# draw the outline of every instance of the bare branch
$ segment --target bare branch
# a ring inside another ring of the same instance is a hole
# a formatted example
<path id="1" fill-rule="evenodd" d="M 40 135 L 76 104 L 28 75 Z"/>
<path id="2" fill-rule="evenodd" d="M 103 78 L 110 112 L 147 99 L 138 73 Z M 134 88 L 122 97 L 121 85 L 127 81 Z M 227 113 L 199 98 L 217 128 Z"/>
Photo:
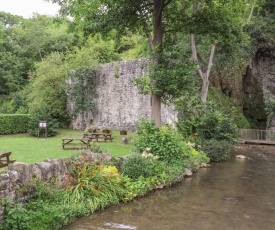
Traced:
<path id="1" fill-rule="evenodd" d="M 209 77 L 210 71 L 213 64 L 214 52 L 215 52 L 216 44 L 213 44 L 211 48 L 209 57 L 207 69 L 206 74 L 207 78 Z"/>
<path id="2" fill-rule="evenodd" d="M 250 22 L 254 11 L 254 6 L 255 8 L 254 4 L 255 6 L 255 0 L 251 8 L 250 13 L 248 17 L 247 22 L 248 24 Z"/>
<path id="3" fill-rule="evenodd" d="M 200 76 L 204 81 L 205 77 L 205 74 L 204 74 L 198 61 L 197 49 L 196 47 L 195 38 L 194 34 L 191 34 L 190 37 L 191 48 L 192 54 L 192 59 L 194 63 L 195 63 L 198 68 L 198 71 Z"/>

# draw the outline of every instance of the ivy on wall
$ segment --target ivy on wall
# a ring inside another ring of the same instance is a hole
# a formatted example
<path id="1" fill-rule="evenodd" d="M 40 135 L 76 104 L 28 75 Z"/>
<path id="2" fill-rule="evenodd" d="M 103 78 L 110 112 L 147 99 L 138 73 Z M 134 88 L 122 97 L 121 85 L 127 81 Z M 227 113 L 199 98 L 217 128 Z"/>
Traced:
<path id="1" fill-rule="evenodd" d="M 94 66 L 89 68 L 82 68 L 71 70 L 69 73 L 71 84 L 69 84 L 68 90 L 69 100 L 74 104 L 73 109 L 71 112 L 73 116 L 79 113 L 90 112 L 96 112 L 97 110 L 95 99 L 97 97 L 96 88 L 96 81 L 95 81 L 97 70 Z"/>

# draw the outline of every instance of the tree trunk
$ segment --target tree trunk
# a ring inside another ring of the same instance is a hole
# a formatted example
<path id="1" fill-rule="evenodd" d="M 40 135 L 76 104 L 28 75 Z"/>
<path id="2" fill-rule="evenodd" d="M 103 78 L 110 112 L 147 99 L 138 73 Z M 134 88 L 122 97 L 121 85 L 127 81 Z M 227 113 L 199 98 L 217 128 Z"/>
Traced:
<path id="1" fill-rule="evenodd" d="M 208 93 L 209 83 L 208 78 L 207 80 L 203 80 L 202 84 L 201 95 L 201 101 L 203 105 L 205 105 L 207 100 Z"/>
<path id="2" fill-rule="evenodd" d="M 153 94 L 152 96 L 151 94 L 151 104 L 152 102 L 151 109 L 151 118 L 157 126 L 161 126 L 161 97 L 157 95 Z"/>
<path id="3" fill-rule="evenodd" d="M 156 66 L 160 64 L 160 60 L 159 59 L 162 52 L 162 42 L 163 36 L 162 17 L 162 13 L 164 6 L 164 1 L 158 0 L 154 0 L 154 15 L 153 42 L 152 40 L 153 46 L 154 58 L 153 65 L 155 65 Z M 157 126 L 161 126 L 161 98 L 159 95 L 153 94 L 151 96 L 151 118 L 155 123 Z M 153 85 L 156 82 L 152 82 Z"/>
<path id="4" fill-rule="evenodd" d="M 191 44 L 192 58 L 195 64 L 197 65 L 199 74 L 202 80 L 201 99 L 202 104 L 205 105 L 207 100 L 209 85 L 209 77 L 212 65 L 213 65 L 213 61 L 216 45 L 217 44 L 213 44 L 211 47 L 208 62 L 208 66 L 207 64 L 206 70 L 203 71 L 201 66 L 199 63 L 197 55 L 197 51 L 194 34 L 191 34 L 190 41 Z"/>

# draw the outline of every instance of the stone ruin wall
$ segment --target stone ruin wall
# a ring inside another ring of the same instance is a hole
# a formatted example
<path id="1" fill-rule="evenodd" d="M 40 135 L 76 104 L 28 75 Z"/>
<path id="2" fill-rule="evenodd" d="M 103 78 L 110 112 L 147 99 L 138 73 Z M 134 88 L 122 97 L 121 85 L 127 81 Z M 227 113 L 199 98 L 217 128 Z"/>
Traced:
<path id="1" fill-rule="evenodd" d="M 83 130 L 90 124 L 96 125 L 100 128 L 105 126 L 109 126 L 113 129 L 125 128 L 130 131 L 134 131 L 136 127 L 135 124 L 139 119 L 140 116 L 144 116 L 150 119 L 151 109 L 151 102 L 150 95 L 140 95 L 136 86 L 133 85 L 132 80 L 145 74 L 148 72 L 148 59 L 136 59 L 138 60 L 124 61 L 105 64 L 101 65 L 101 69 L 96 78 L 97 97 L 95 99 L 98 112 L 93 115 L 91 111 L 84 114 L 78 114 L 71 124 L 71 128 L 76 129 Z M 162 123 L 171 123 L 175 120 L 177 120 L 177 111 L 172 107 L 162 105 Z M 73 106 L 71 102 L 68 107 L 70 111 Z"/>

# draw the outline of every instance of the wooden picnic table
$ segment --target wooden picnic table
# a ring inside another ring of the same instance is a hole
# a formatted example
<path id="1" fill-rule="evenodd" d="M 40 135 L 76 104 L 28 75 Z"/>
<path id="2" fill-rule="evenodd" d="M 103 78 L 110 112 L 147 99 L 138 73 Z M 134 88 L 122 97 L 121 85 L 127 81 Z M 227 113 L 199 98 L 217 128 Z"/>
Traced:
<path id="1" fill-rule="evenodd" d="M 83 134 L 84 139 L 85 138 L 89 138 L 92 141 L 94 139 L 98 142 L 99 139 L 103 139 L 106 142 L 108 140 L 112 141 L 114 138 L 113 139 L 112 134 L 108 133 L 92 133 L 90 134 Z"/>
<path id="2" fill-rule="evenodd" d="M 13 163 L 16 161 L 14 160 L 10 160 L 9 158 L 11 154 L 11 152 L 1 152 L 0 155 L 0 168 L 7 166 L 9 165 L 7 164 Z"/>
<path id="3" fill-rule="evenodd" d="M 91 139 L 87 138 L 62 138 L 62 145 L 63 149 L 83 149 L 83 147 L 86 148 L 90 148 L 90 145 Z M 64 147 L 67 146 L 67 148 Z"/>

